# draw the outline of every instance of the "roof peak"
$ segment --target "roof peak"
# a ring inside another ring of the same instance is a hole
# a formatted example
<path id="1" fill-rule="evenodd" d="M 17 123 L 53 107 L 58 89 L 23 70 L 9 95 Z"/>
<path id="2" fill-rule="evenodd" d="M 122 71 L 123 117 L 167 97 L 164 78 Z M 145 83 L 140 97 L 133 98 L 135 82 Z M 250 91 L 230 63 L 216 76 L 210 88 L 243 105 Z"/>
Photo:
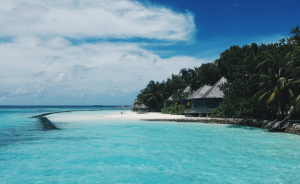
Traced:
<path id="1" fill-rule="evenodd" d="M 220 89 L 219 86 L 222 84 L 227 82 L 227 79 L 225 77 L 221 77 L 206 93 L 202 98 L 223 98 L 224 94 Z"/>
<path id="2" fill-rule="evenodd" d="M 185 90 L 184 88 L 183 93 L 188 93 L 189 92 L 191 88 L 190 89 L 190 85 L 189 84 L 186 88 L 185 86 Z M 173 95 L 172 95 L 165 101 L 173 101 L 174 99 L 173 100 Z M 179 91 L 179 90 L 178 89 L 178 91 Z M 182 100 L 183 100 L 183 99 L 182 98 Z"/>
<path id="3" fill-rule="evenodd" d="M 190 95 L 187 99 L 198 99 L 202 97 L 211 87 L 210 85 L 205 85 L 201 87 L 196 91 Z"/>

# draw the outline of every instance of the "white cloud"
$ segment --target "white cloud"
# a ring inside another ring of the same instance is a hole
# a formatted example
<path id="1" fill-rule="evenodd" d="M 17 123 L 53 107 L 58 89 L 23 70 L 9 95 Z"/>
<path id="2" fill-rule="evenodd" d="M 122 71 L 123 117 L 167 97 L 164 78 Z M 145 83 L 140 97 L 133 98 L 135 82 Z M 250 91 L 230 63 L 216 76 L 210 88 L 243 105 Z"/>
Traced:
<path id="1" fill-rule="evenodd" d="M 38 46 L 47 47 L 55 50 L 56 49 L 62 49 L 69 44 L 70 44 L 70 42 L 64 38 L 60 37 L 55 37 L 53 38 L 45 41 L 41 41 L 36 45 Z"/>
<path id="2" fill-rule="evenodd" d="M 65 75 L 64 73 L 59 73 L 61 74 L 57 74 L 59 75 L 53 79 L 53 82 L 60 82 L 64 79 Z"/>
<path id="3" fill-rule="evenodd" d="M 0 98 L 0 102 L 1 101 L 5 100 L 6 97 L 4 96 Z"/>
<path id="4" fill-rule="evenodd" d="M 86 72 L 90 71 L 94 69 L 98 69 L 95 67 L 91 67 L 83 65 L 75 64 L 77 65 L 73 65 L 69 67 L 73 72 Z"/>
<path id="5" fill-rule="evenodd" d="M 46 88 L 45 87 L 41 87 L 37 85 L 34 87 L 36 88 L 35 92 L 34 97 L 42 98 L 46 97 Z"/>
<path id="6" fill-rule="evenodd" d="M 27 93 L 28 93 L 27 90 L 22 87 L 21 87 L 17 89 L 13 94 L 17 96 L 19 95 L 23 95 Z"/>
<path id="7" fill-rule="evenodd" d="M 70 101 L 79 100 L 84 99 L 87 94 L 91 94 L 91 90 L 87 89 L 78 88 L 74 89 L 64 88 L 62 91 L 56 98 L 60 98 L 67 99 Z"/>
<path id="8" fill-rule="evenodd" d="M 38 72 L 33 74 L 33 77 L 40 77 L 44 76 L 45 72 L 46 71 L 40 71 Z"/>
<path id="9" fill-rule="evenodd" d="M 85 0 L 81 1 L 75 0 L 18 0 L 2 0 L 0 11 L 0 26 L 6 28 L 0 30 L 0 35 L 5 36 L 24 36 L 33 35 L 41 37 L 58 37 L 48 42 L 48 45 L 55 47 L 69 43 L 61 38 L 66 36 L 75 38 L 96 37 L 105 38 L 109 37 L 118 38 L 138 37 L 154 39 L 185 40 L 189 39 L 195 30 L 194 19 L 193 15 L 189 13 L 179 13 L 163 7 L 158 7 L 149 5 L 145 6 L 137 1 L 125 0 Z"/>
<path id="10" fill-rule="evenodd" d="M 115 86 L 111 89 L 107 90 L 106 91 L 112 94 L 109 94 L 114 97 L 117 97 L 124 96 L 128 95 L 128 90 L 123 88 L 124 87 L 119 86 Z"/>
<path id="11" fill-rule="evenodd" d="M 69 85 L 69 93 L 75 97 L 80 97 L 79 92 L 75 93 L 72 89 L 83 88 L 95 91 L 96 94 L 108 93 L 114 96 L 120 96 L 128 94 L 134 91 L 138 91 L 145 87 L 146 83 L 151 80 L 160 81 L 170 77 L 172 73 L 177 74 L 181 68 L 199 66 L 204 62 L 209 62 L 204 60 L 191 57 L 181 56 L 176 56 L 165 59 L 160 58 L 159 56 L 145 49 L 140 48 L 139 44 L 135 43 L 113 43 L 105 42 L 97 44 L 68 45 L 62 50 L 54 50 L 50 48 L 39 46 L 29 49 L 19 46 L 19 43 L 10 43 L 0 45 L 0 55 L 4 56 L 6 61 L 3 65 L 1 73 L 3 80 L 15 87 L 15 94 L 25 94 L 29 89 L 21 87 L 26 87 L 26 83 L 32 82 L 40 85 L 46 88 L 51 88 L 55 84 L 65 84 Z M 131 83 L 143 78 L 144 83 L 140 82 L 139 85 L 131 85 Z M 59 59 L 49 59 L 49 55 L 61 56 Z M 109 86 L 124 86 L 124 88 L 115 90 Z M 61 87 L 54 87 L 58 89 L 52 92 L 59 94 Z M 85 50 L 93 50 L 98 54 L 91 54 Z M 33 74 L 40 77 L 31 78 Z M 37 68 L 41 72 L 36 72 Z M 37 97 L 40 95 L 33 95 Z"/>
<path id="12" fill-rule="evenodd" d="M 180 41 L 184 40 L 189 41 L 195 30 L 193 14 L 176 12 L 162 6 L 158 7 L 149 5 L 146 6 L 136 1 L 122 0 L 87 0 L 83 1 L 71 0 L 60 1 L 56 0 L 2 0 L 0 8 L 0 26 L 4 29 L 0 29 L 0 37 L 8 36 L 13 38 L 11 43 L 0 43 L 1 66 L 0 70 L 1 78 L 0 94 L 1 98 L 11 99 L 14 97 L 39 98 L 51 100 L 51 96 L 59 102 L 63 99 L 85 99 L 92 95 L 97 96 L 105 94 L 115 97 L 123 96 L 136 92 L 145 87 L 146 83 L 151 80 L 164 80 L 173 73 L 178 73 L 181 68 L 200 66 L 202 62 L 208 62 L 203 60 L 190 57 L 176 56 L 167 59 L 163 59 L 149 50 L 142 48 L 145 44 L 141 43 L 119 42 L 103 42 L 79 44 L 72 44 L 69 40 L 73 39 L 82 40 L 89 38 L 130 38 L 137 37 L 141 38 L 165 40 Z M 113 86 L 124 86 L 119 89 Z M 132 82 L 140 81 L 137 85 Z"/>

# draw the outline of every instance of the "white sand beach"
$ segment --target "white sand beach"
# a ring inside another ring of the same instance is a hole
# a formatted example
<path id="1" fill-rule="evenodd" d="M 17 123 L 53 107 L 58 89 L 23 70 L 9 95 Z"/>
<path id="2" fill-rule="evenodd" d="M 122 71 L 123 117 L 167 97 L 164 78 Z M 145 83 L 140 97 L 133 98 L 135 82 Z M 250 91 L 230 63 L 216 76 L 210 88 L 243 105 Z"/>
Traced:
<path id="1" fill-rule="evenodd" d="M 159 112 L 146 112 L 142 113 L 130 112 L 123 112 L 122 115 L 119 111 L 118 113 L 102 116 L 101 118 L 108 119 L 179 119 L 186 118 L 186 116 L 182 115 L 177 115 L 163 114 Z M 94 117 L 94 116 L 90 118 L 99 118 L 101 117 Z"/>
<path id="2" fill-rule="evenodd" d="M 65 113 L 58 113 L 52 114 L 47 116 L 50 120 L 55 122 L 62 121 L 92 121 L 94 122 L 98 120 L 109 119 L 182 119 L 187 117 L 183 115 L 175 115 L 163 114 L 159 112 L 147 112 L 139 113 L 128 111 L 124 111 L 123 110 L 122 115 L 120 111 L 112 111 L 108 113 L 104 113 L 104 111 L 81 111 L 83 112 L 77 111 L 73 111 L 75 112 Z"/>

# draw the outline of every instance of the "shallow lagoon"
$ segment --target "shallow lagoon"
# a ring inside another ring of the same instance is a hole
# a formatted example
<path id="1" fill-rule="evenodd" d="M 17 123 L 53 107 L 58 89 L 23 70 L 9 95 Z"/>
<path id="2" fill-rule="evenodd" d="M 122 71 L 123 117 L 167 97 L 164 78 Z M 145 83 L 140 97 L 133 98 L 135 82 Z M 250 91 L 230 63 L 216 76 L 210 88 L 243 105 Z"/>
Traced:
<path id="1" fill-rule="evenodd" d="M 84 121 L 74 118 L 67 121 L 63 119 L 54 123 L 60 130 L 43 131 L 38 121 L 29 117 L 48 110 L 47 109 L 39 110 L 22 109 L 14 110 L 1 109 L 0 120 L 0 136 L 1 140 L 0 149 L 0 183 L 146 183 L 282 183 L 297 183 L 300 178 L 298 174 L 300 167 L 300 136 L 291 134 L 265 132 L 257 128 L 228 125 L 192 123 L 160 122 L 148 122 L 136 120 L 118 120 Z M 98 112 L 75 112 L 61 114 L 60 117 L 72 116 Z M 112 110 L 99 111 L 99 115 L 116 112 Z M 48 117 L 59 120 L 59 114 Z"/>

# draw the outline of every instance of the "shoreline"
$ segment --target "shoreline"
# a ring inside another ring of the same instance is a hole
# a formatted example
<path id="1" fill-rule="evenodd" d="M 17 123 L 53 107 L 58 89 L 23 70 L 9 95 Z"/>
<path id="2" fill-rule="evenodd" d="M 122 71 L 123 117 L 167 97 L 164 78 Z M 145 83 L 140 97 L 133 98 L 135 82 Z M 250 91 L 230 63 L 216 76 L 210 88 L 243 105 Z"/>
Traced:
<path id="1" fill-rule="evenodd" d="M 176 115 L 164 114 L 157 112 L 149 112 L 141 113 L 131 112 L 128 110 L 122 113 L 118 112 L 106 115 L 92 114 L 86 115 L 82 115 L 75 118 L 82 120 L 92 120 L 117 119 L 138 119 L 142 121 L 161 121 L 159 122 L 168 121 L 184 123 L 202 123 L 225 124 L 229 124 L 236 125 L 253 127 L 262 128 L 272 121 L 267 120 L 251 119 L 229 118 L 223 118 L 191 117 L 187 117 L 184 115 Z M 62 112 L 77 112 L 75 111 L 62 111 L 60 112 L 45 113 L 43 114 L 34 116 L 31 118 L 38 118 L 43 117 L 48 119 L 50 123 L 52 119 L 56 120 L 57 117 L 45 117 L 51 115 L 63 115 Z M 293 124 L 287 128 L 283 133 L 289 133 L 296 134 L 300 135 L 300 124 Z M 64 116 L 64 120 L 67 120 L 69 118 Z"/>

